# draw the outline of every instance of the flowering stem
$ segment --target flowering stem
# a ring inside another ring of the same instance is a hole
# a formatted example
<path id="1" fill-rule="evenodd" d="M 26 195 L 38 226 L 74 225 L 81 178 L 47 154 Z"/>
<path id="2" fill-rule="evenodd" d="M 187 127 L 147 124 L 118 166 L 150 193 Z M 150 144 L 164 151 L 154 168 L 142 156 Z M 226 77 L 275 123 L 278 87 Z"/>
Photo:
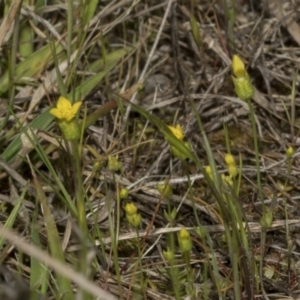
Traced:
<path id="1" fill-rule="evenodd" d="M 78 215 L 78 222 L 81 230 L 84 235 L 87 235 L 87 225 L 85 207 L 84 196 L 82 183 L 81 168 L 80 160 L 80 156 L 78 148 L 78 141 L 72 141 L 72 147 L 73 153 L 75 160 L 76 180 L 76 192 L 75 190 L 76 196 L 76 200 Z"/>
<path id="2" fill-rule="evenodd" d="M 82 244 L 82 249 L 81 249 L 79 266 L 80 270 L 85 275 L 87 271 L 87 262 L 86 258 L 87 254 L 87 245 L 84 241 L 88 238 L 88 232 L 85 209 L 84 193 L 82 181 L 81 166 L 80 153 L 78 147 L 79 145 L 78 140 L 73 140 L 71 143 L 72 147 L 72 151 L 75 161 L 75 171 L 76 175 L 75 186 L 75 196 L 77 208 L 78 219 L 79 227 L 81 231 L 82 237 L 81 236 Z M 86 297 L 86 291 L 78 291 L 81 292 L 82 298 Z"/>
<path id="3" fill-rule="evenodd" d="M 140 238 L 139 231 L 138 227 L 134 228 L 136 229 L 137 240 L 138 256 L 138 263 L 140 270 L 141 277 L 140 279 L 142 284 L 143 280 L 143 272 L 142 259 L 141 242 Z M 143 287 L 141 292 L 144 294 L 144 292 Z M 141 287 L 143 286 L 145 285 L 141 285 Z"/>
<path id="4" fill-rule="evenodd" d="M 116 247 L 118 247 L 119 236 L 120 226 L 120 207 L 121 207 L 120 203 L 121 201 L 119 193 L 119 187 L 117 182 L 115 178 L 115 174 L 113 171 L 113 181 L 117 183 L 117 191 L 116 195 L 117 201 L 117 216 L 116 232 L 115 239 Z"/>
<path id="5" fill-rule="evenodd" d="M 258 187 L 259 197 L 262 203 L 263 214 L 265 212 L 265 208 L 264 201 L 262 193 L 261 182 L 260 165 L 258 147 L 258 142 L 256 126 L 254 115 L 254 112 L 252 104 L 251 99 L 247 99 L 248 107 L 249 105 L 251 123 L 252 125 L 253 138 L 254 142 L 255 154 L 257 177 L 257 183 Z"/>

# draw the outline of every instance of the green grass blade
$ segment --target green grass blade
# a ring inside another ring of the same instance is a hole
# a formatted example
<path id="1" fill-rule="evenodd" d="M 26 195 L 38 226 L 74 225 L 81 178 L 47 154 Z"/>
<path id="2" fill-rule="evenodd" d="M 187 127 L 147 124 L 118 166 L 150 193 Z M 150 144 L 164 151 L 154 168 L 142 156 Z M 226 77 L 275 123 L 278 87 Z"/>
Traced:
<path id="1" fill-rule="evenodd" d="M 90 22 L 94 15 L 99 1 L 97 0 L 91 0 L 87 1 L 89 2 L 86 6 L 86 10 L 84 15 L 84 19 L 83 22 L 84 26 L 88 25 L 89 21 Z"/>
<path id="2" fill-rule="evenodd" d="M 117 56 L 113 53 L 114 60 L 109 64 L 107 64 L 103 71 L 91 77 L 85 81 L 79 86 L 75 90 L 75 91 L 68 94 L 67 97 L 71 99 L 73 97 L 77 100 L 82 99 L 92 91 L 101 81 L 105 76 L 109 72 L 116 66 L 119 60 L 127 51 L 120 51 Z M 23 133 L 29 127 L 33 129 L 45 130 L 49 130 L 54 117 L 50 114 L 48 109 L 34 120 L 26 127 L 25 126 L 22 130 Z M 12 141 L 1 155 L 4 160 L 8 162 L 12 160 L 21 148 L 21 144 L 20 135 L 16 135 L 18 136 Z M 103 66 L 102 59 L 94 63 L 94 68 L 99 68 L 97 67 Z"/>
<path id="3" fill-rule="evenodd" d="M 37 197 L 39 200 L 43 210 L 44 221 L 46 225 L 45 227 L 47 231 L 48 243 L 49 248 L 52 256 L 64 264 L 65 259 L 63 250 L 61 246 L 61 241 L 57 229 L 55 220 L 48 205 L 46 196 L 44 192 L 40 182 L 32 168 L 32 173 L 37 194 Z M 56 274 L 56 279 L 59 292 L 62 296 L 62 300 L 73 300 L 74 298 L 71 282 L 66 278 L 57 273 Z"/>
<path id="4" fill-rule="evenodd" d="M 39 235 L 39 225 L 37 224 L 38 210 L 38 201 L 36 201 L 36 205 L 33 214 L 32 222 L 31 227 L 31 240 L 32 244 L 36 245 L 40 247 L 41 247 Z M 40 269 L 40 264 L 35 258 L 31 258 L 31 265 L 30 282 L 30 286 L 32 287 L 37 286 L 39 279 L 40 273 L 39 275 Z"/>
<path id="5" fill-rule="evenodd" d="M 27 191 L 25 188 L 21 196 L 14 207 L 8 218 L 5 223 L 5 228 L 11 229 L 14 223 L 19 212 L 21 206 L 23 202 L 24 196 Z M 2 237 L 0 237 L 0 251 L 2 250 L 4 243 L 5 239 Z"/>
<path id="6" fill-rule="evenodd" d="M 25 60 L 19 63 L 16 67 L 15 74 L 14 72 L 15 80 L 13 81 L 17 82 L 20 81 L 22 77 L 34 77 L 34 75 L 43 70 L 52 58 L 52 55 L 50 45 L 48 45 L 38 50 L 31 55 Z M 0 97 L 4 93 L 8 91 L 9 85 L 9 73 L 7 70 L 0 79 Z M 60 44 L 56 44 L 56 53 L 60 53 L 63 49 Z"/>

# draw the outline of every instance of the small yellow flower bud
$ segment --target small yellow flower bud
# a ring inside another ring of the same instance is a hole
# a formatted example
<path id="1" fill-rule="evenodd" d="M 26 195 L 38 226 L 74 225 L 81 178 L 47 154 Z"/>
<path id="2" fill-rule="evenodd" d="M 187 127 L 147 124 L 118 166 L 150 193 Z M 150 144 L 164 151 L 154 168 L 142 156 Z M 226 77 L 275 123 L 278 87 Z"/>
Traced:
<path id="1" fill-rule="evenodd" d="M 93 166 L 93 171 L 98 172 L 96 171 L 100 171 L 98 170 L 102 167 L 102 163 L 100 161 L 96 161 Z"/>
<path id="2" fill-rule="evenodd" d="M 246 71 L 244 63 L 238 55 L 233 55 L 232 62 L 232 69 L 234 76 L 238 78 L 243 77 L 245 77 L 246 73 Z"/>
<path id="3" fill-rule="evenodd" d="M 172 186 L 166 182 L 166 183 L 161 184 L 157 184 L 157 188 L 159 192 L 163 197 L 167 199 L 171 197 L 173 192 L 172 190 Z"/>
<path id="4" fill-rule="evenodd" d="M 221 176 L 222 180 L 225 185 L 233 186 L 233 182 L 231 178 L 232 177 L 227 176 L 223 174 Z"/>
<path id="5" fill-rule="evenodd" d="M 182 141 L 184 139 L 184 135 L 181 127 L 178 123 L 176 126 L 177 127 L 169 126 L 168 127 L 172 132 L 176 138 Z"/>
<path id="6" fill-rule="evenodd" d="M 201 226 L 202 227 L 198 227 L 194 228 L 195 233 L 200 237 L 198 238 L 205 239 L 206 235 L 206 231 L 205 227 Z"/>
<path id="7" fill-rule="evenodd" d="M 142 220 L 142 218 L 140 214 L 138 213 L 131 215 L 127 214 L 126 217 L 127 220 L 132 226 L 137 227 L 139 226 Z"/>
<path id="8" fill-rule="evenodd" d="M 125 211 L 127 215 L 133 215 L 137 213 L 137 207 L 132 203 L 130 202 L 126 204 L 125 207 Z"/>
<path id="9" fill-rule="evenodd" d="M 293 148 L 293 146 L 292 148 L 291 146 L 287 148 L 286 151 L 286 155 L 288 159 L 292 158 L 292 156 L 293 156 L 295 152 Z"/>
<path id="10" fill-rule="evenodd" d="M 253 96 L 254 92 L 254 89 L 250 79 L 249 75 L 246 70 L 243 62 L 238 55 L 234 55 L 232 61 L 232 68 L 233 74 L 232 78 L 235 89 L 235 91 L 237 95 L 241 100 L 245 100 L 249 99 Z"/>
<path id="11" fill-rule="evenodd" d="M 172 263 L 170 262 L 174 261 L 175 256 L 173 251 L 168 248 L 167 249 L 165 252 L 163 249 L 163 255 L 165 259 L 168 263 Z"/>
<path id="12" fill-rule="evenodd" d="M 207 166 L 205 169 L 205 170 L 209 177 L 213 180 L 213 178 L 212 171 L 210 166 Z"/>
<path id="13" fill-rule="evenodd" d="M 227 165 L 235 165 L 235 161 L 233 155 L 228 153 L 226 154 L 224 159 Z"/>
<path id="14" fill-rule="evenodd" d="M 164 216 L 169 223 L 170 221 L 170 223 L 174 221 L 176 217 L 177 213 L 177 211 L 175 207 L 174 207 L 170 213 L 168 213 L 165 209 L 164 212 Z"/>
<path id="15" fill-rule="evenodd" d="M 261 218 L 260 223 L 262 227 L 263 230 L 267 230 L 272 224 L 273 220 L 273 215 L 272 211 L 267 211 Z"/>
<path id="16" fill-rule="evenodd" d="M 108 156 L 108 169 L 111 171 L 119 171 L 122 167 L 122 166 L 121 162 L 118 161 L 118 157 Z"/>
<path id="17" fill-rule="evenodd" d="M 190 239 L 190 235 L 188 231 L 184 228 L 183 228 L 179 231 L 178 236 L 178 238 L 181 239 Z"/>
<path id="18" fill-rule="evenodd" d="M 180 249 L 182 253 L 190 251 L 192 248 L 192 241 L 189 232 L 184 228 L 183 228 L 179 231 L 178 236 L 178 241 Z"/>
<path id="19" fill-rule="evenodd" d="M 129 192 L 127 188 L 121 188 L 119 192 L 119 195 L 120 199 L 124 199 L 128 198 Z"/>
<path id="20" fill-rule="evenodd" d="M 227 166 L 228 172 L 229 174 L 231 178 L 232 178 L 236 177 L 238 173 L 237 169 L 235 165 L 229 165 Z"/>

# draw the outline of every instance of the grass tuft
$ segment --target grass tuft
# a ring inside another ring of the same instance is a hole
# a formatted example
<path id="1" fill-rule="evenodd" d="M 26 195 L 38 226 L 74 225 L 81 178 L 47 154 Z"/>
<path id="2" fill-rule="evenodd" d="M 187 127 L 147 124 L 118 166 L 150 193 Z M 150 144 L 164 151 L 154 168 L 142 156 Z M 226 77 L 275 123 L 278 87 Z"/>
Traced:
<path id="1" fill-rule="evenodd" d="M 299 121 L 298 60 L 300 27 L 295 13 L 299 8 L 296 1 L 274 2 L 271 6 L 258 1 L 254 6 L 246 1 L 163 1 L 55 1 L 25 0 L 0 2 L 0 298 L 9 300 L 32 299 L 180 299 L 299 299 L 299 186 Z M 57 102 L 61 95 L 68 100 Z"/>

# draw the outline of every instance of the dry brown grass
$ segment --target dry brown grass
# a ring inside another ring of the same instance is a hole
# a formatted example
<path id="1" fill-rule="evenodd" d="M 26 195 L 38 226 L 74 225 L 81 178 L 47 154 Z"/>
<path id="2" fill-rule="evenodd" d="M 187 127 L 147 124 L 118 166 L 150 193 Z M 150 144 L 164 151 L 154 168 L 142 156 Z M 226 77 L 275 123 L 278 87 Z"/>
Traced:
<path id="1" fill-rule="evenodd" d="M 0 2 L 0 14 L 2 21 L 0 28 L 0 129 L 0 181 L 1 225 L 7 221 L 18 198 L 24 199 L 12 228 L 26 242 L 30 242 L 34 215 L 39 228 L 40 248 L 46 251 L 48 242 L 42 211 L 38 207 L 36 186 L 32 182 L 31 163 L 38 172 L 38 176 L 57 224 L 67 263 L 76 270 L 82 246 L 81 234 L 75 219 L 58 197 L 59 186 L 35 147 L 19 144 L 19 148 L 13 148 L 14 138 L 22 133 L 22 129 L 40 116 L 55 103 L 61 92 L 55 66 L 59 64 L 67 92 L 71 93 L 87 79 L 100 72 L 107 70 L 102 79 L 84 94 L 83 99 L 86 113 L 90 114 L 106 103 L 105 117 L 101 118 L 84 132 L 83 143 L 82 182 L 89 202 L 86 208 L 88 226 L 94 242 L 87 245 L 89 281 L 120 298 L 120 287 L 113 265 L 109 215 L 116 222 L 117 188 L 126 187 L 130 190 L 130 200 L 136 204 L 143 218 L 139 234 L 141 238 L 143 280 L 138 283 L 136 231 L 129 229 L 121 209 L 121 215 L 118 251 L 123 299 L 174 299 L 174 290 L 162 252 L 167 246 L 166 233 L 176 232 L 183 226 L 192 229 L 196 224 L 193 205 L 195 205 L 201 224 L 205 226 L 212 240 L 220 274 L 225 283 L 222 298 L 216 291 L 212 273 L 204 278 L 204 266 L 210 265 L 204 253 L 205 248 L 198 236 L 193 235 L 194 246 L 191 255 L 195 294 L 194 299 L 234 299 L 231 268 L 226 243 L 222 241 L 224 227 L 218 216 L 218 207 L 206 181 L 193 163 L 183 164 L 172 157 L 166 139 L 154 125 L 143 118 L 128 105 L 128 99 L 168 124 L 181 124 L 195 154 L 205 167 L 208 163 L 204 142 L 188 99 L 194 100 L 209 140 L 220 173 L 227 172 L 223 157 L 227 151 L 223 127 L 224 122 L 228 125 L 231 153 L 242 158 L 242 184 L 239 198 L 249 226 L 249 237 L 257 266 L 261 255 L 261 226 L 262 206 L 258 199 L 253 139 L 247 104 L 236 97 L 231 80 L 231 57 L 235 52 L 245 61 L 255 89 L 253 100 L 259 137 L 259 149 L 263 194 L 266 206 L 273 211 L 273 224 L 268 230 L 263 260 L 264 269 L 274 272 L 271 278 L 263 277 L 264 291 L 253 286 L 254 295 L 247 294 L 247 288 L 242 286 L 241 299 L 299 299 L 300 292 L 299 180 L 299 109 L 300 23 L 300 2 L 291 0 L 236 1 L 236 19 L 231 33 L 222 1 L 178 1 L 177 6 L 165 11 L 171 1 L 100 1 L 80 41 L 80 31 L 82 26 L 81 9 L 74 4 L 74 32 L 71 37 L 73 48 L 67 49 L 67 9 L 65 1 L 54 1 L 34 12 L 30 8 L 17 9 L 19 1 L 14 1 L 9 14 L 5 11 L 4 4 Z M 57 53 L 57 62 L 50 56 L 45 65 L 39 60 L 34 72 L 22 74 L 8 85 L 3 79 L 7 70 L 13 73 L 11 58 L 16 50 L 15 66 L 19 66 L 24 59 L 12 42 L 27 20 L 34 31 L 33 53 L 53 40 L 60 43 L 63 55 Z M 69 195 L 74 198 L 74 171 L 72 167 L 72 157 L 58 141 L 59 132 L 52 119 L 38 123 L 36 134 L 42 151 L 46 154 Z M 23 276 L 25 281 L 30 277 L 30 257 L 34 253 L 7 237 L 0 253 L 0 262 L 4 267 L 0 271 L 0 291 L 12 300 L 25 299 L 24 286 L 20 283 L 20 292 L 9 296 L 17 272 Z M 178 209 L 178 216 L 170 228 L 164 215 L 166 204 L 155 187 L 166 179 L 173 186 L 171 206 Z M 112 174 L 106 167 L 107 156 L 118 154 L 123 166 L 122 172 Z M 196 19 L 201 38 L 198 46 L 190 24 L 192 16 Z M 285 151 L 290 145 L 296 150 L 289 171 Z M 177 251 L 180 274 L 184 279 L 187 271 Z M 47 295 L 51 300 L 55 297 L 50 283 Z M 190 179 L 193 186 L 193 196 L 187 192 Z M 93 63 L 101 58 L 105 61 L 93 68 Z M 48 267 L 59 272 L 49 258 Z M 208 298 L 203 297 L 203 289 L 209 287 Z M 185 280 L 179 290 L 185 295 Z M 76 289 L 80 284 L 70 276 Z M 144 90 L 135 92 L 141 82 Z M 294 98 L 292 102 L 293 80 L 295 81 Z M 95 163 L 100 163 L 101 167 L 96 170 Z M 40 290 L 40 285 L 31 288 Z M 100 243 L 99 230 L 103 238 Z"/>

